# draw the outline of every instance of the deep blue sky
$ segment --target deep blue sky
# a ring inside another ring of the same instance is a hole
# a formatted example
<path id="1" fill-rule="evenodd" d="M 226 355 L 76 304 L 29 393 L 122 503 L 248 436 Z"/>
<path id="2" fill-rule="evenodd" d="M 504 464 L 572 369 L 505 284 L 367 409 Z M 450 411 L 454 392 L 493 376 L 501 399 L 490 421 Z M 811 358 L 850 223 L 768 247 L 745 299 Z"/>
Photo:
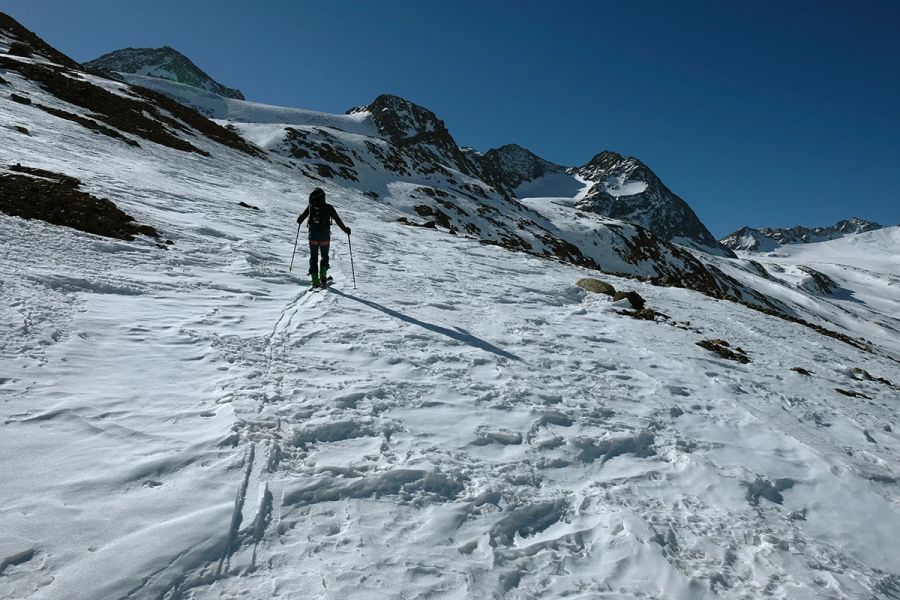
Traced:
<path id="1" fill-rule="evenodd" d="M 892 224 L 900 223 L 900 11 L 899 1 L 759 0 L 510 1 L 430 0 L 316 1 L 246 1 L 0 0 L 0 8 L 80 62 L 122 47 L 174 46 L 223 84 L 240 88 L 250 100 L 336 112 L 371 101 L 378 93 L 394 93 L 428 107 L 443 119 L 458 143 L 482 150 L 515 141 L 552 162 L 580 166 L 604 148 L 639 157 L 676 193 L 683 196 L 717 237 L 743 225 L 759 226 L 824 225 L 852 215 Z"/>

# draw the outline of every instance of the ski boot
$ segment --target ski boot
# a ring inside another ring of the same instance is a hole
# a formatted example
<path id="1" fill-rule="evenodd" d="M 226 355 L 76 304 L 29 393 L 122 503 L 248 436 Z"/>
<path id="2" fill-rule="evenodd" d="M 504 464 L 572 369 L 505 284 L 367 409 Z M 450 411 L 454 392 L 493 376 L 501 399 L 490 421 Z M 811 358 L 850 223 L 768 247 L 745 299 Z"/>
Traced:
<path id="1" fill-rule="evenodd" d="M 312 273 L 310 274 L 311 278 L 311 286 L 314 288 L 320 287 L 320 279 L 318 274 L 316 273 Z"/>
<path id="2" fill-rule="evenodd" d="M 320 286 L 323 288 L 327 287 L 328 282 L 327 269 L 328 268 L 320 268 Z"/>

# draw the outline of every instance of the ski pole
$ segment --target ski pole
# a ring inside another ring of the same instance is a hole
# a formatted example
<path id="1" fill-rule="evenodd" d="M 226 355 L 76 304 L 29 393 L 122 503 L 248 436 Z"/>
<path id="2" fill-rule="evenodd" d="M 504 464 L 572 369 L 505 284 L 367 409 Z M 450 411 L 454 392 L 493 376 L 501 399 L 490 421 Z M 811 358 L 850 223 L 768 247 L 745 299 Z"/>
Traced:
<path id="1" fill-rule="evenodd" d="M 350 234 L 347 234 L 348 240 L 348 245 L 351 263 L 351 268 L 353 279 L 353 283 L 354 289 L 356 289 L 355 268 L 354 269 L 352 250 L 352 245 L 350 237 Z"/>
<path id="2" fill-rule="evenodd" d="M 300 228 L 300 224 L 298 224 L 297 233 L 295 238 L 295 242 L 291 260 L 289 270 L 289 272 L 292 272 L 292 267 L 296 251 L 296 249 L 299 237 Z"/>

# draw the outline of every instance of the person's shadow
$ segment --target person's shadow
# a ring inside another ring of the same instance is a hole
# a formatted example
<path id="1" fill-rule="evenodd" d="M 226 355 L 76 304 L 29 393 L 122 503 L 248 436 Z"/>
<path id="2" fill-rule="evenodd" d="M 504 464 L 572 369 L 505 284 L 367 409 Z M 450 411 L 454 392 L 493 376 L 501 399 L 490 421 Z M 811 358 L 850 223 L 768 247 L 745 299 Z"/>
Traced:
<path id="1" fill-rule="evenodd" d="M 504 358 L 522 362 L 521 358 L 459 328 L 452 329 L 425 322 L 374 302 L 341 291 L 335 288 L 329 288 L 330 293 L 355 301 L 380 311 L 390 316 L 421 327 L 427 330 L 444 335 L 468 345 L 494 354 Z"/>

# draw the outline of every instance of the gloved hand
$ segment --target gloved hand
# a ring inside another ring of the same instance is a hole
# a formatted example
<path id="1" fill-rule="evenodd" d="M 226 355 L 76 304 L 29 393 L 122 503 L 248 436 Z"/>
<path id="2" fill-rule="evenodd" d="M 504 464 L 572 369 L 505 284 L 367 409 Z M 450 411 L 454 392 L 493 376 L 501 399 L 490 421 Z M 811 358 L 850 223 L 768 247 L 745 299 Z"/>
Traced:
<path id="1" fill-rule="evenodd" d="M 297 220 L 296 218 L 296 222 L 298 223 L 298 225 L 302 224 L 302 220 L 301 217 L 298 216 Z"/>
<path id="2" fill-rule="evenodd" d="M 351 229 L 350 227 L 346 227 L 345 229 L 345 233 L 349 236 L 351 233 Z"/>

